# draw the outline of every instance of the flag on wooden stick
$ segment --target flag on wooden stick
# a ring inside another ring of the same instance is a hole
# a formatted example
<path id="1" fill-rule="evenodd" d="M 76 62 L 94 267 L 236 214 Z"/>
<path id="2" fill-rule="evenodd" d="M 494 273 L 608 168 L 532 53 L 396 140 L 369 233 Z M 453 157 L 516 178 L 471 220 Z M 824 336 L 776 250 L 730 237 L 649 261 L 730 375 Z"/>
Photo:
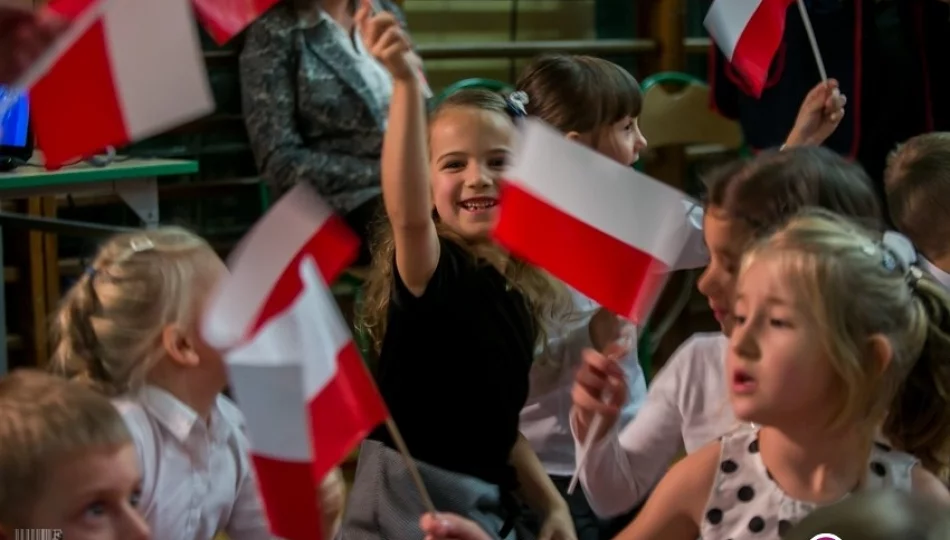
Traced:
<path id="1" fill-rule="evenodd" d="M 784 35 L 787 8 L 796 0 L 714 0 L 703 22 L 713 40 L 725 56 L 748 83 L 750 89 L 755 97 L 761 96 L 768 78 L 769 69 Z"/>
<path id="2" fill-rule="evenodd" d="M 340 463 L 373 428 L 389 416 L 331 294 L 329 284 L 356 258 L 358 239 L 307 186 L 300 185 L 284 196 L 242 241 L 233 259 L 231 276 L 217 290 L 204 320 L 203 333 L 210 344 L 224 350 L 235 398 L 247 420 L 253 460 L 272 533 L 287 540 L 319 539 L 318 497 L 320 482 L 331 469 Z"/>

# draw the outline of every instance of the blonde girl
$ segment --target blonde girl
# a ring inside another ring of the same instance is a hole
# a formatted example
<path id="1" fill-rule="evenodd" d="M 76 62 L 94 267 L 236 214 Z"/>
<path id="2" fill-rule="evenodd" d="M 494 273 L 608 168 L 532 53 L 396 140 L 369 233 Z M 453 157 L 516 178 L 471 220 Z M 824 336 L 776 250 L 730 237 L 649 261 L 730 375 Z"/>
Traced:
<path id="1" fill-rule="evenodd" d="M 568 292 L 544 273 L 509 257 L 490 242 L 489 235 L 497 214 L 499 180 L 507 166 L 516 129 L 510 116 L 525 113 L 519 104 L 492 92 L 468 89 L 452 94 L 433 111 L 427 127 L 422 99 L 413 69 L 404 59 L 409 44 L 386 13 L 370 18 L 365 7 L 361 13 L 361 30 L 368 47 L 391 72 L 395 84 L 383 149 L 382 186 L 388 220 L 374 249 L 374 265 L 368 288 L 364 322 L 380 349 L 378 385 L 439 509 L 468 516 L 490 534 L 503 538 L 524 536 L 515 495 L 523 498 L 541 517 L 538 538 L 576 538 L 568 509 L 518 428 L 519 413 L 528 394 L 528 378 L 535 351 L 551 322 L 571 315 Z M 380 429 L 361 447 L 359 467 L 342 528 L 345 538 L 406 538 L 423 534 L 416 523 L 424 509 L 389 435 Z"/>
<path id="2" fill-rule="evenodd" d="M 935 474 L 945 474 L 950 440 L 950 404 L 948 400 L 950 337 L 950 299 L 940 286 L 898 256 L 895 250 L 843 219 L 820 210 L 797 218 L 746 253 L 742 261 L 733 309 L 734 325 L 728 344 L 726 381 L 736 418 L 760 427 L 733 431 L 677 463 L 660 483 L 635 521 L 617 537 L 626 540 L 662 539 L 667 540 L 780 538 L 816 507 L 833 503 L 854 492 L 887 488 L 916 493 L 938 503 L 950 506 L 950 495 Z M 912 452 L 917 458 L 875 440 L 881 424 L 890 444 Z"/>
<path id="3" fill-rule="evenodd" d="M 234 404 L 221 394 L 227 385 L 227 372 L 220 354 L 203 341 L 197 328 L 207 293 L 228 270 L 206 241 L 182 228 L 168 227 L 116 236 L 105 243 L 88 269 L 66 294 L 53 323 L 55 342 L 52 364 L 56 371 L 81 379 L 112 398 L 125 419 L 135 442 L 143 475 L 139 507 L 158 540 L 211 540 L 221 531 L 233 540 L 270 538 L 252 474 L 243 417 Z"/>

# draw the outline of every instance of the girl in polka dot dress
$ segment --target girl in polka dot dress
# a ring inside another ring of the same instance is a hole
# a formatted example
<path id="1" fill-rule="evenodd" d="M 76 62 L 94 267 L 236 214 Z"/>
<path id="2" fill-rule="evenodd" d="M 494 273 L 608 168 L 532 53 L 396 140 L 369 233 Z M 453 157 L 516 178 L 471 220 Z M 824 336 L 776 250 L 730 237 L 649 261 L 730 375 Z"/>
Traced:
<path id="1" fill-rule="evenodd" d="M 841 500 L 852 492 L 885 488 L 914 493 L 950 506 L 950 495 L 933 471 L 943 474 L 948 466 L 950 363 L 950 297 L 931 280 L 899 259 L 894 250 L 876 241 L 843 218 L 817 210 L 793 219 L 787 226 L 746 253 L 741 266 L 734 309 L 735 327 L 729 339 L 726 374 L 732 406 L 737 418 L 749 423 L 687 457 L 668 472 L 636 520 L 617 538 L 629 540 L 696 540 L 779 539 L 815 508 Z M 900 433 L 890 442 L 913 453 L 916 457 L 873 441 L 883 422 L 887 433 Z"/>

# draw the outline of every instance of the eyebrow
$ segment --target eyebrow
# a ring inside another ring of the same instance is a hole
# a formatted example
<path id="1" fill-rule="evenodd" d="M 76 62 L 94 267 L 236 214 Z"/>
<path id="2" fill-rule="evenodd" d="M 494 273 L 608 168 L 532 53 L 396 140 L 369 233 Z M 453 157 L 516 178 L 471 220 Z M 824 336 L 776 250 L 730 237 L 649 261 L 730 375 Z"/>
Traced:
<path id="1" fill-rule="evenodd" d="M 774 296 L 767 296 L 765 299 L 765 304 L 771 306 L 792 307 L 792 304 L 784 299 Z M 746 299 L 744 295 L 740 293 L 736 295 L 734 301 L 738 302 Z"/>

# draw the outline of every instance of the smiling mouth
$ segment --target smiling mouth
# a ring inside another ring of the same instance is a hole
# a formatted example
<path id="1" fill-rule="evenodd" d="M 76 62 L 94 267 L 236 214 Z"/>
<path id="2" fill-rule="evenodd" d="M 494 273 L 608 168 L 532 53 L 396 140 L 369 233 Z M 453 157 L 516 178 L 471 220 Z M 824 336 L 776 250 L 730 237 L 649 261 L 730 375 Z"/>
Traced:
<path id="1" fill-rule="evenodd" d="M 481 197 L 477 198 L 473 198 L 464 200 L 459 203 L 459 206 L 464 209 L 471 212 L 484 211 L 495 207 L 498 203 L 498 199 L 487 197 Z"/>

